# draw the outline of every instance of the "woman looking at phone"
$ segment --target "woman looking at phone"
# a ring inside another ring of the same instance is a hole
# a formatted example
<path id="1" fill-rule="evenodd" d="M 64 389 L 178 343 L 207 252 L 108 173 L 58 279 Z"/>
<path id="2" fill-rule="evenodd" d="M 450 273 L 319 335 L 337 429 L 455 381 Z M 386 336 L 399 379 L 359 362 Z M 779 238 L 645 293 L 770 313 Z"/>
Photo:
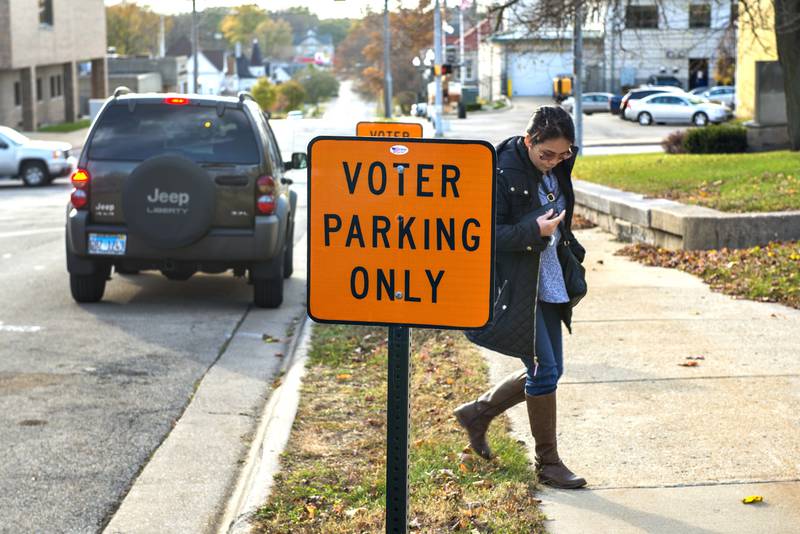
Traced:
<path id="1" fill-rule="evenodd" d="M 542 106 L 533 113 L 524 136 L 513 136 L 498 145 L 496 224 L 496 296 L 493 320 L 486 328 L 466 333 L 471 341 L 495 351 L 520 358 L 526 367 L 513 373 L 480 397 L 457 408 L 453 413 L 468 433 L 471 448 L 486 459 L 493 456 L 485 437 L 490 421 L 515 404 L 526 401 L 531 431 L 536 444 L 536 467 L 540 482 L 561 488 L 580 488 L 587 482 L 569 470 L 559 458 L 556 436 L 556 388 L 563 371 L 561 322 L 571 329 L 572 309 L 557 248 L 565 245 L 581 263 L 586 252 L 576 240 L 571 230 L 574 202 L 571 173 L 576 157 L 574 124 L 569 114 L 560 107 Z"/>

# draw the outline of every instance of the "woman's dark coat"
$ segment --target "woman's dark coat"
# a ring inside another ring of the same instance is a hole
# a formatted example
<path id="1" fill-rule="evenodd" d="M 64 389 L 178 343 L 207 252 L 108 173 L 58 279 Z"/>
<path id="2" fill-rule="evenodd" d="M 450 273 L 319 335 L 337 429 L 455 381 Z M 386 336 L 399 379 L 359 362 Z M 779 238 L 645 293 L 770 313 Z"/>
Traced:
<path id="1" fill-rule="evenodd" d="M 530 161 L 523 137 L 514 136 L 497 145 L 496 229 L 495 298 L 493 321 L 484 329 L 468 331 L 466 335 L 472 342 L 498 352 L 528 360 L 534 355 L 535 335 L 535 307 L 537 303 L 540 253 L 546 248 L 548 238 L 541 237 L 534 210 L 541 207 L 537 188 L 542 175 Z M 561 192 L 566 198 L 566 211 L 561 240 L 567 239 L 574 254 L 582 263 L 585 253 L 583 248 L 574 238 L 571 228 L 575 197 L 571 182 L 571 172 L 577 155 L 573 155 L 570 159 L 563 161 L 553 169 Z M 560 306 L 563 321 L 570 330 L 572 311 L 568 303 Z"/>

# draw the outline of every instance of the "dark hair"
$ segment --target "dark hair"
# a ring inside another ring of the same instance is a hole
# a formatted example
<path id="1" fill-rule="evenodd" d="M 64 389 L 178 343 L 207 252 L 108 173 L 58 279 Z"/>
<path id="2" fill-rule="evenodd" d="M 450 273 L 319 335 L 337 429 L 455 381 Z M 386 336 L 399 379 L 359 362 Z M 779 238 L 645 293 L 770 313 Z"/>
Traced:
<path id="1" fill-rule="evenodd" d="M 575 141 L 575 130 L 573 121 L 569 113 L 561 107 L 555 106 L 540 106 L 533 114 L 526 128 L 526 133 L 531 135 L 534 143 L 539 143 L 553 139 L 564 138 L 568 140 L 573 145 Z"/>

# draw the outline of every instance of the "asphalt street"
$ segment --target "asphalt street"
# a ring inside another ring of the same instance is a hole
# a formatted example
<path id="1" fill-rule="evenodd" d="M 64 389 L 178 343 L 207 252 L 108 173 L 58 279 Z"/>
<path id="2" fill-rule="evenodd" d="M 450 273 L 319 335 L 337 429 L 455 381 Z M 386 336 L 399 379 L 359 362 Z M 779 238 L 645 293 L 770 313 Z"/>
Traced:
<path id="1" fill-rule="evenodd" d="M 228 341 L 251 309 L 252 290 L 245 280 L 226 275 L 197 275 L 185 282 L 170 281 L 156 272 L 127 276 L 113 274 L 102 303 L 79 305 L 71 299 L 65 261 L 64 222 L 70 187 L 67 179 L 57 179 L 52 186 L 29 190 L 16 181 L 0 181 L 0 427 L 0 532 L 82 533 L 99 531 L 111 517 L 146 463 L 173 427 L 191 400 L 196 385 L 225 350 Z M 371 118 L 373 108 L 343 89 L 341 98 L 327 105 L 332 118 L 294 121 L 272 121 L 286 160 L 293 149 L 303 152 L 309 139 L 318 134 L 352 135 L 357 117 Z M 290 171 L 299 200 L 294 242 L 302 239 L 306 228 L 306 171 Z"/>

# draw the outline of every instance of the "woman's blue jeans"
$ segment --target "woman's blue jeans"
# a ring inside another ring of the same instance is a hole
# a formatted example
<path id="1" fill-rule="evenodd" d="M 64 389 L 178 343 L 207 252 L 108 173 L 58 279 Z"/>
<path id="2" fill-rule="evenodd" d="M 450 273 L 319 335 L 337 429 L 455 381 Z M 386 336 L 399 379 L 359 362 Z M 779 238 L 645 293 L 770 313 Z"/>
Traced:
<path id="1" fill-rule="evenodd" d="M 561 321 L 559 305 L 539 301 L 537 305 L 536 320 L 536 330 L 535 351 L 538 358 L 538 368 L 534 377 L 534 363 L 532 359 L 524 359 L 527 370 L 527 377 L 525 385 L 525 393 L 530 396 L 537 396 L 550 394 L 556 390 L 558 381 L 563 373 L 563 351 Z"/>

